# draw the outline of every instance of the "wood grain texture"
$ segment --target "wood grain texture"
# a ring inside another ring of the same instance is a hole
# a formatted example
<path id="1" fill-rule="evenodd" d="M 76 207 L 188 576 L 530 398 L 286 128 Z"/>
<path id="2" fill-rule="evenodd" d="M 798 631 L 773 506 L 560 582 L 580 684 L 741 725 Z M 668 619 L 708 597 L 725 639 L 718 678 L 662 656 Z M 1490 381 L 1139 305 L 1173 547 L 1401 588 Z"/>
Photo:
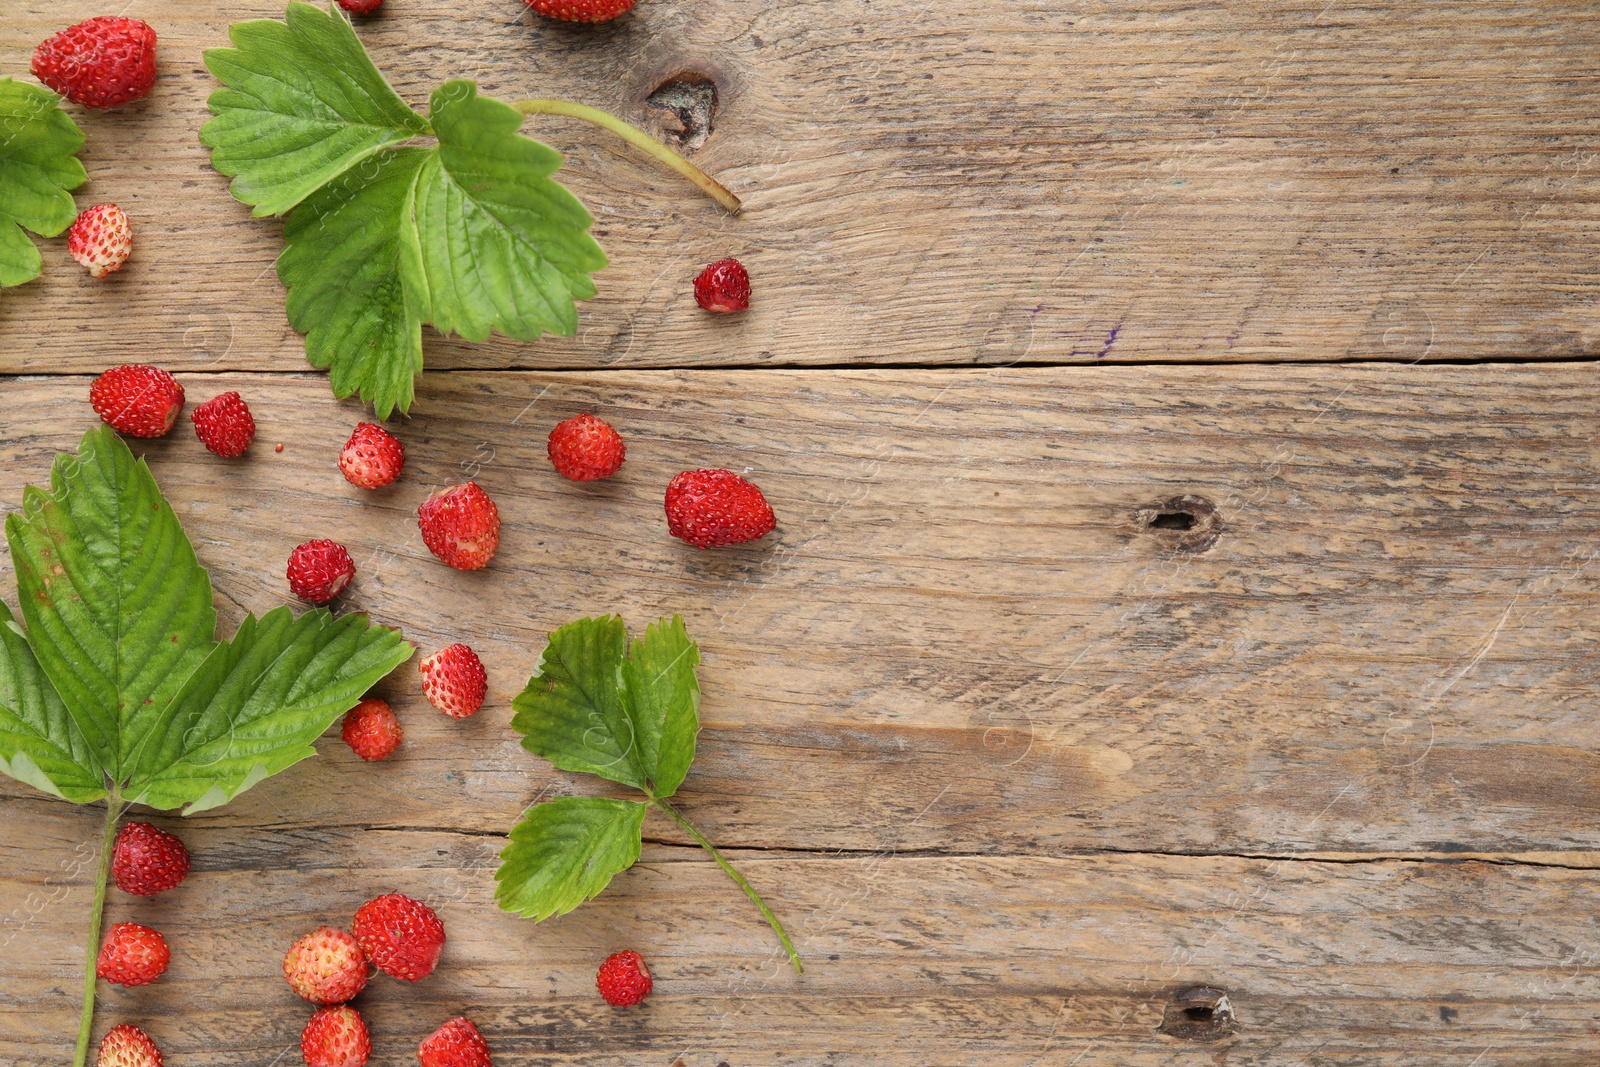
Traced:
<path id="1" fill-rule="evenodd" d="M 1600 18 L 1590 2 L 1369 3 L 1016 2 L 648 3 L 603 29 L 549 25 L 513 0 L 392 0 L 360 29 L 379 64 L 414 105 L 447 76 L 471 77 L 502 98 L 565 94 L 664 132 L 676 122 L 646 99 L 683 70 L 713 77 L 719 90 L 714 130 L 694 157 L 747 199 L 737 220 L 596 131 L 552 119 L 528 127 L 568 154 L 567 179 L 593 209 L 612 262 L 575 338 L 475 346 L 428 335 L 431 367 L 674 367 L 714 365 L 1383 359 L 1542 358 L 1595 353 L 1597 277 L 1591 252 L 1600 237 L 1600 111 L 1594 67 Z M 77 113 L 89 136 L 82 203 L 121 202 L 138 232 L 135 260 L 108 283 L 92 283 L 52 241 L 46 279 L 0 297 L 0 371 L 87 371 L 157 353 L 170 365 L 210 369 L 298 369 L 305 365 L 272 270 L 281 228 L 231 201 L 196 138 L 214 82 L 201 68 L 201 51 L 224 44 L 229 20 L 282 15 L 279 0 L 243 0 L 223 8 L 174 0 L 139 0 L 128 9 L 162 34 L 162 80 L 151 98 L 115 113 Z M 23 77 L 36 42 L 101 8 L 87 0 L 10 0 L 0 28 L 0 69 Z M 688 283 L 702 264 L 731 252 L 747 259 L 757 283 L 754 309 L 735 321 L 709 321 L 693 304 Z"/>
<path id="2" fill-rule="evenodd" d="M 320 756 L 177 828 L 196 851 L 196 875 L 170 899 L 112 902 L 112 919 L 144 917 L 178 945 L 172 975 L 149 989 L 109 993 L 100 1023 L 146 1018 L 180 1066 L 285 1064 L 305 1015 L 274 970 L 292 936 L 393 888 L 437 902 L 452 933 L 446 967 L 415 989 L 380 981 L 361 999 L 380 1035 L 375 1065 L 399 1067 L 431 1026 L 464 1011 L 490 1030 L 500 1064 L 967 1064 L 1558 1064 L 1593 1056 L 1600 847 L 1595 698 L 1596 366 L 1542 365 L 767 371 L 456 372 L 428 377 L 405 439 L 406 478 L 374 495 L 345 484 L 331 461 L 360 409 L 331 402 L 319 375 L 186 374 L 192 402 L 235 388 L 251 400 L 261 432 L 248 459 L 228 464 L 204 452 L 187 428 L 143 447 L 213 577 L 225 626 L 287 601 L 281 562 L 298 540 L 329 535 L 350 545 L 360 572 L 350 600 L 430 649 L 465 638 L 490 665 L 491 703 L 466 723 L 434 714 L 405 666 L 381 687 L 405 721 L 407 742 L 390 763 L 364 766 L 330 734 Z M 541 926 L 499 915 L 488 900 L 501 835 L 530 800 L 593 788 L 519 750 L 508 709 L 553 626 L 609 610 L 633 624 L 681 611 L 705 653 L 702 753 L 681 794 L 683 807 L 738 860 L 790 925 L 812 968 L 794 978 L 749 903 L 667 823 L 651 820 L 644 864 L 583 910 Z M 72 1027 L 93 815 L 0 781 L 8 864 L 0 879 L 0 1029 L 19 1064 L 53 1064 Z M 748 471 L 776 506 L 779 530 L 751 547 L 700 553 L 666 536 L 659 497 L 672 473 L 703 464 Z M 0 499 L 8 507 L 91 422 L 85 376 L 10 379 L 0 414 Z M 473 477 L 498 499 L 504 524 L 501 554 L 480 574 L 448 572 L 421 546 L 411 513 L 430 487 Z M 583 409 L 614 421 L 630 444 L 622 474 L 587 488 L 559 480 L 543 454 L 548 426 Z M 1241 1032 L 1204 1046 L 1156 1031 L 1172 994 L 1195 983 L 1228 989 Z M 600 955 L 630 944 L 654 962 L 661 992 L 639 1013 L 604 1012 L 590 985 Z M 1199 526 L 1149 525 L 1181 497 Z"/>

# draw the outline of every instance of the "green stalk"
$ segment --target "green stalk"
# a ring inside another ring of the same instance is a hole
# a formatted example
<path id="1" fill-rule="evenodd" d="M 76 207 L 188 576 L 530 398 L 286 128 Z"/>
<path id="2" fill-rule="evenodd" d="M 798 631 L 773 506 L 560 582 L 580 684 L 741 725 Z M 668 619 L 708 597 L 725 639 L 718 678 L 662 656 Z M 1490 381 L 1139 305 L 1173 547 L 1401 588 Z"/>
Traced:
<path id="1" fill-rule="evenodd" d="M 79 1033 L 73 1067 L 82 1067 L 86 1064 L 92 1028 L 96 989 L 96 969 L 107 884 L 115 838 L 120 817 L 124 809 L 119 793 L 114 788 L 106 800 L 106 817 L 87 939 L 84 996 Z"/>
<path id="2" fill-rule="evenodd" d="M 738 213 L 743 205 L 738 197 L 689 161 L 641 130 L 601 110 L 573 102 L 551 99 L 514 101 L 511 105 L 526 115 L 541 114 L 558 115 L 583 119 L 615 133 L 633 145 L 682 175 L 702 189 L 731 213 Z"/>
<path id="3" fill-rule="evenodd" d="M 786 951 L 790 962 L 798 973 L 803 973 L 803 965 L 789 936 L 776 916 L 754 888 L 749 883 L 699 830 L 662 798 L 652 798 L 651 802 L 671 818 L 703 848 L 707 851 L 756 906 L 777 935 Z"/>

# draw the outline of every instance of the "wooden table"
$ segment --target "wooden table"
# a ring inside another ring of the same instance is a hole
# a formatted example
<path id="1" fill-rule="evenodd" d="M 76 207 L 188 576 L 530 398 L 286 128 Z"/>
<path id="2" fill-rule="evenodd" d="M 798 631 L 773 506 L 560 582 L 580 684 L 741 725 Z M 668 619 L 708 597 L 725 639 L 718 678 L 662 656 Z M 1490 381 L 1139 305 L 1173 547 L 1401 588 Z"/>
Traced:
<path id="1" fill-rule="evenodd" d="M 395 421 L 411 458 L 404 480 L 373 496 L 345 484 L 332 458 L 361 412 L 307 368 L 273 271 L 281 229 L 231 200 L 196 137 L 214 81 L 202 70 L 232 19 L 282 14 L 272 1 L 134 0 L 162 36 L 155 93 L 120 112 L 75 114 L 89 136 L 80 202 L 122 204 L 135 221 L 137 251 L 124 272 L 101 284 L 44 241 L 47 273 L 0 296 L 0 501 L 10 508 L 92 422 L 89 376 L 126 361 L 157 362 L 179 373 L 194 402 L 231 388 L 246 394 L 261 427 L 246 461 L 218 461 L 184 427 L 143 449 L 211 571 L 225 630 L 288 599 L 282 561 L 297 542 L 329 535 L 349 544 L 362 571 L 351 601 L 431 650 L 456 639 L 476 645 L 490 666 L 485 712 L 463 724 L 424 703 L 410 666 L 381 687 L 406 727 L 406 744 L 389 763 L 364 766 L 331 734 L 320 756 L 188 821 L 156 816 L 183 835 L 196 871 L 178 891 L 143 902 L 113 893 L 110 919 L 158 926 L 175 947 L 160 983 L 128 991 L 103 986 L 98 1028 L 138 1021 L 181 1067 L 292 1064 L 307 1011 L 277 973 L 287 943 L 383 890 L 431 901 L 450 930 L 440 971 L 414 988 L 376 979 L 359 1001 L 375 1032 L 375 1064 L 412 1064 L 414 1044 L 445 1017 L 473 1016 L 502 1065 L 1579 1064 L 1600 1061 L 1600 755 L 1597 755 L 1600 19 L 1591 3 L 652 0 L 602 28 L 552 25 L 513 0 L 390 0 L 359 32 L 409 101 L 450 75 L 503 98 L 561 94 L 697 143 L 691 152 L 747 201 L 735 218 L 592 129 L 554 118 L 527 127 L 565 153 L 611 262 L 574 338 L 472 345 L 427 332 L 428 365 L 410 419 Z M 762 920 L 693 844 L 664 820 L 650 820 L 643 860 L 593 903 L 539 926 L 497 910 L 490 877 L 506 831 L 534 797 L 591 789 L 520 749 L 507 727 L 547 632 L 583 614 L 619 612 L 634 626 L 679 611 L 702 645 L 702 753 L 680 797 L 787 921 L 810 967 L 790 973 Z M 96 814 L 0 781 L 0 1062 L 66 1063 L 77 1013 Z M 775 504 L 780 529 L 754 546 L 702 554 L 668 538 L 659 505 L 665 481 L 696 465 L 748 470 Z M 485 573 L 437 565 L 419 541 L 412 513 L 427 488 L 474 477 L 501 502 L 501 554 Z M 629 464 L 600 485 L 563 482 L 543 457 L 554 422 L 589 410 L 627 437 Z M 72 21 L 106 12 L 88 0 L 12 0 L 0 21 L 0 70 L 23 77 L 33 44 Z M 713 320 L 694 308 L 689 281 L 704 262 L 736 253 L 752 268 L 751 312 Z M 601 957 L 639 949 L 658 975 L 640 1010 L 609 1009 L 594 992 Z"/>

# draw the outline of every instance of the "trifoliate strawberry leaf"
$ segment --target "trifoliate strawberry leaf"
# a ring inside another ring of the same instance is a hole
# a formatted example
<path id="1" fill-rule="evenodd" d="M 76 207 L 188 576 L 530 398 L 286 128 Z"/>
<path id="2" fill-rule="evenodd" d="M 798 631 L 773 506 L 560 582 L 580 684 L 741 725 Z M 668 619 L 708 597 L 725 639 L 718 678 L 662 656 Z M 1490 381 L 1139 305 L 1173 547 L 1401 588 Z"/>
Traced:
<path id="1" fill-rule="evenodd" d="M 43 258 L 23 229 L 53 238 L 71 225 L 77 214 L 70 192 L 87 180 L 86 171 L 76 156 L 86 138 L 72 119 L 58 107 L 59 96 L 44 89 L 7 78 L 0 79 L 0 286 L 16 286 L 39 276 Z"/>
<path id="2" fill-rule="evenodd" d="M 399 634 L 354 614 L 335 621 L 324 609 L 293 619 L 285 608 L 245 621 L 231 643 L 217 643 L 210 581 L 147 467 L 108 426 L 86 433 L 76 456 L 57 457 L 49 490 L 27 487 L 22 508 L 5 520 L 27 640 L 19 645 L 9 610 L 0 624 L 10 627 L 0 660 L 0 765 L 11 775 L 71 799 L 112 796 L 161 808 L 213 806 L 312 753 L 309 743 L 412 651 Z"/>
<path id="3" fill-rule="evenodd" d="M 566 797 L 534 806 L 513 830 L 497 875 L 496 899 L 504 910 L 537 920 L 567 913 L 600 893 L 615 875 L 631 867 L 640 856 L 642 822 L 647 809 L 646 803 L 597 797 Z"/>
<path id="4" fill-rule="evenodd" d="M 256 20 L 234 24 L 228 34 L 235 48 L 207 50 L 203 58 L 208 70 L 228 87 L 214 92 L 209 103 L 215 117 L 201 129 L 201 142 L 213 150 L 213 167 L 234 179 L 230 190 L 258 216 L 282 214 L 371 154 L 425 132 L 428 124 L 399 98 L 369 58 L 345 16 L 304 3 L 290 3 L 284 21 Z"/>
<path id="5" fill-rule="evenodd" d="M 589 275 L 605 266 L 605 255 L 587 231 L 593 219 L 576 198 L 551 177 L 562 163 L 559 153 L 517 132 L 524 114 L 510 105 L 479 97 L 473 82 L 449 81 L 435 90 L 426 122 L 403 103 L 372 64 L 344 13 L 291 2 L 284 20 L 238 23 L 230 32 L 235 48 L 207 51 L 206 66 L 225 85 L 209 98 L 214 117 L 201 132 L 217 170 L 233 177 L 232 192 L 260 215 L 289 212 L 278 276 L 289 289 L 290 325 L 306 336 L 308 361 L 331 370 L 331 387 L 340 398 L 357 392 L 382 417 L 409 407 L 422 366 L 422 324 L 478 342 L 496 331 L 519 341 L 576 333 L 576 301 L 596 295 Z M 434 147 L 393 147 L 424 133 L 438 138 Z"/>
<path id="6" fill-rule="evenodd" d="M 693 760 L 699 723 L 698 651 L 679 616 L 657 622 L 630 644 L 622 620 L 608 616 L 578 620 L 553 632 L 530 682 L 514 701 L 513 728 L 523 736 L 522 745 L 564 770 L 592 773 L 641 790 L 645 801 L 571 797 L 532 806 L 513 829 L 497 875 L 496 899 L 505 910 L 538 920 L 566 913 L 602 891 L 614 876 L 638 860 L 643 816 L 653 806 L 689 834 L 749 896 L 778 935 L 797 971 L 802 966 L 786 931 L 753 887 L 667 799 L 680 787 Z"/>

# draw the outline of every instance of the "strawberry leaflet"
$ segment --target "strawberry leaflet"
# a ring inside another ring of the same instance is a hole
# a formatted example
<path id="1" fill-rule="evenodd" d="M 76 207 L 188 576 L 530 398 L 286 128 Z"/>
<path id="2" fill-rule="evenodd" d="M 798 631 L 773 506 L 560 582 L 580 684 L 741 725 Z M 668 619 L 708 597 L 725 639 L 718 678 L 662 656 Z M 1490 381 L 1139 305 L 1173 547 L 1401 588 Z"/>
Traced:
<path id="1" fill-rule="evenodd" d="M 77 454 L 57 457 L 49 490 L 27 487 L 21 509 L 6 516 L 6 535 L 15 568 L 22 627 L 0 602 L 0 772 L 78 804 L 106 799 L 107 822 L 90 933 L 84 1011 L 76 1065 L 84 1063 L 93 1009 L 94 959 L 112 841 L 120 814 L 132 802 L 190 813 L 211 808 L 314 753 L 313 740 L 413 651 L 398 633 L 353 614 L 336 620 L 324 609 L 294 617 L 286 607 L 246 618 L 231 641 L 217 642 L 210 580 L 144 462 L 106 425 L 86 433 Z"/>
<path id="2" fill-rule="evenodd" d="M 697 828 L 667 801 L 683 782 L 693 760 L 699 724 L 698 648 L 688 636 L 681 617 L 659 621 L 630 643 L 622 619 L 609 616 L 579 620 L 552 633 L 534 676 L 514 702 L 513 728 L 523 735 L 523 746 L 564 770 L 591 773 L 643 792 L 644 801 L 572 796 L 532 806 L 513 829 L 497 875 L 496 899 L 505 910 L 538 920 L 566 913 L 594 897 L 640 857 L 643 819 L 652 806 L 670 818 L 704 848 L 752 900 L 778 936 L 797 972 L 802 964 L 784 928 L 756 891 Z"/>
<path id="3" fill-rule="evenodd" d="M 53 238 L 71 225 L 77 214 L 70 192 L 87 180 L 86 171 L 75 155 L 84 146 L 84 135 L 71 118 L 58 107 L 59 96 L 44 89 L 5 78 L 0 80 L 0 287 L 16 286 L 37 277 L 42 271 L 42 256 L 23 230 Z"/>

